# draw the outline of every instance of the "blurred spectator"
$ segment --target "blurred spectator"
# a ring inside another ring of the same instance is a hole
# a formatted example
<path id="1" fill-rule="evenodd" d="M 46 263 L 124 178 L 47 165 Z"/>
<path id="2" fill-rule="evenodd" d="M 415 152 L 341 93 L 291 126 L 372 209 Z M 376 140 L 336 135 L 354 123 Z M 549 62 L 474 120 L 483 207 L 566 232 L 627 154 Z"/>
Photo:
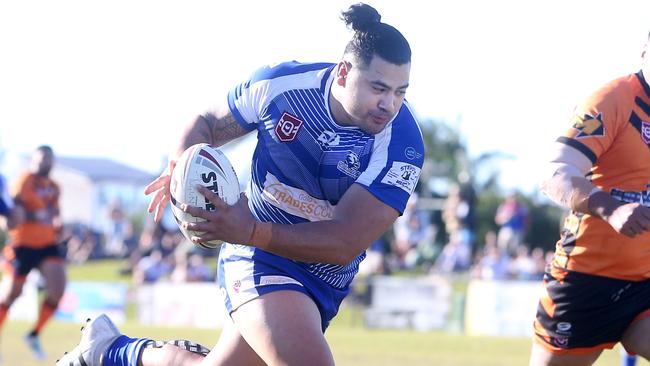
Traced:
<path id="1" fill-rule="evenodd" d="M 163 258 L 162 250 L 154 249 L 149 256 L 142 257 L 133 270 L 133 279 L 136 284 L 154 283 L 171 274 L 172 266 L 166 258 Z"/>
<path id="2" fill-rule="evenodd" d="M 210 267 L 206 265 L 203 257 L 199 254 L 191 251 L 180 250 L 175 252 L 175 265 L 170 277 L 173 282 L 202 282 L 213 281 L 215 278 L 211 272 Z"/>
<path id="3" fill-rule="evenodd" d="M 472 277 L 483 279 L 500 280 L 506 279 L 508 278 L 510 263 L 510 256 L 497 245 L 496 234 L 490 231 L 486 235 L 483 250 L 477 257 L 477 262 L 472 270 Z"/>
<path id="4" fill-rule="evenodd" d="M 100 238 L 101 234 L 95 233 L 86 225 L 79 224 L 77 225 L 68 225 L 64 226 L 62 235 L 66 244 L 66 259 L 69 263 L 76 264 L 80 264 L 86 262 L 87 260 L 97 258 L 100 254 L 101 249 L 99 248 Z"/>
<path id="5" fill-rule="evenodd" d="M 434 272 L 445 273 L 460 272 L 468 270 L 470 268 L 472 256 L 472 251 L 468 242 L 468 241 L 461 238 L 461 232 L 457 231 L 450 236 L 449 242 L 445 245 L 437 259 L 433 268 Z"/>
<path id="6" fill-rule="evenodd" d="M 116 200 L 107 207 L 108 213 L 107 227 L 105 229 L 105 233 L 104 252 L 107 256 L 112 257 L 121 258 L 125 256 L 128 250 L 125 241 L 132 236 L 133 231 L 131 222 L 128 219 L 119 200 Z"/>
<path id="7" fill-rule="evenodd" d="M 510 274 L 513 279 L 522 280 L 533 280 L 537 279 L 536 264 L 533 259 L 529 254 L 529 248 L 524 244 L 523 244 L 516 248 L 516 256 L 512 259 L 510 267 Z"/>
<path id="8" fill-rule="evenodd" d="M 391 258 L 390 262 L 391 270 L 396 269 L 413 269 L 416 265 L 421 264 L 425 261 L 427 256 L 432 257 L 434 256 L 426 254 L 433 251 L 435 230 L 431 223 L 430 211 L 417 208 L 418 197 L 415 192 L 410 198 L 403 214 L 395 222 L 393 226 L 394 232 L 394 239 L 391 246 Z"/>
<path id="9" fill-rule="evenodd" d="M 516 255 L 517 248 L 522 244 L 526 233 L 528 222 L 528 209 L 520 200 L 516 192 L 507 197 L 501 205 L 497 209 L 495 217 L 495 221 L 499 228 L 497 240 L 498 246 L 501 249 L 512 255 Z"/>

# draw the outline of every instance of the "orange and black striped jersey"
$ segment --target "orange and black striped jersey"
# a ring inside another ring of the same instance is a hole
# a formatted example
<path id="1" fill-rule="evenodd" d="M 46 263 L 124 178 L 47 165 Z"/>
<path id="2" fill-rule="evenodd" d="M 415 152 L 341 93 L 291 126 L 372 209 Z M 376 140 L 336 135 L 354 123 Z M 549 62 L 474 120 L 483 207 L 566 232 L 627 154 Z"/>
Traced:
<path id="1" fill-rule="evenodd" d="M 598 90 L 577 107 L 569 130 L 557 140 L 578 150 L 590 159 L 593 165 L 588 177 L 595 185 L 619 200 L 626 202 L 639 202 L 650 206 L 650 87 L 640 72 L 614 80 Z M 650 278 L 650 232 L 631 238 L 617 233 L 605 220 L 586 214 L 572 212 L 565 221 L 561 239 L 557 242 L 554 266 L 580 272 L 626 280 L 640 280 Z"/>
<path id="2" fill-rule="evenodd" d="M 35 248 L 40 248 L 55 243 L 57 239 L 57 229 L 54 225 L 53 220 L 59 213 L 59 209 L 58 202 L 60 193 L 58 185 L 54 181 L 49 178 L 27 173 L 18 180 L 13 188 L 12 193 L 15 198 L 17 204 L 19 204 L 25 209 L 27 220 L 17 226 L 9 232 L 11 245 Z"/>

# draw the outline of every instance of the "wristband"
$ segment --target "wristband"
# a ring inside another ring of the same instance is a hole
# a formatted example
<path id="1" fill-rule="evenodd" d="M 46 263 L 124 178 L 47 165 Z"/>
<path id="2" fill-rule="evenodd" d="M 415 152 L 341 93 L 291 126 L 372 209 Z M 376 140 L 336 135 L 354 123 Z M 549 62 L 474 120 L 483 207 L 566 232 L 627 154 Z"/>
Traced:
<path id="1" fill-rule="evenodd" d="M 250 240 L 251 245 L 261 249 L 265 249 L 271 241 L 272 231 L 272 224 L 268 222 L 255 221 L 251 235 Z"/>

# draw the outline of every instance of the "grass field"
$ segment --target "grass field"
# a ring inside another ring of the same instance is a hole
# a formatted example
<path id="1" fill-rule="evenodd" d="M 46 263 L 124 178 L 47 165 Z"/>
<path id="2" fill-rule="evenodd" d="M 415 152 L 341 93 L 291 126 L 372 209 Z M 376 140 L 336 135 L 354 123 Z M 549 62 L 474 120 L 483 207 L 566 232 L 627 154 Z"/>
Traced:
<path id="1" fill-rule="evenodd" d="M 527 364 L 530 346 L 530 338 L 503 338 L 471 337 L 460 334 L 440 332 L 426 332 L 365 329 L 360 322 L 359 313 L 345 309 L 325 334 L 332 348 L 337 364 L 343 366 L 432 366 L 521 366 Z M 28 366 L 53 365 L 56 359 L 64 352 L 72 348 L 79 340 L 79 324 L 51 322 L 42 334 L 43 343 L 49 359 L 41 362 L 34 360 L 21 339 L 31 324 L 8 321 L 4 330 L 0 344 L 0 350 L 5 366 Z M 145 327 L 130 321 L 119 327 L 126 335 L 165 339 L 191 339 L 209 347 L 213 346 L 218 337 L 218 330 L 179 328 Z M 116 277 L 115 273 L 116 265 L 111 263 L 98 263 L 91 266 L 71 268 L 69 277 L 73 280 L 123 280 Z M 617 350 L 604 352 L 596 366 L 619 366 L 619 354 Z M 641 360 L 637 366 L 646 366 L 650 363 Z"/>

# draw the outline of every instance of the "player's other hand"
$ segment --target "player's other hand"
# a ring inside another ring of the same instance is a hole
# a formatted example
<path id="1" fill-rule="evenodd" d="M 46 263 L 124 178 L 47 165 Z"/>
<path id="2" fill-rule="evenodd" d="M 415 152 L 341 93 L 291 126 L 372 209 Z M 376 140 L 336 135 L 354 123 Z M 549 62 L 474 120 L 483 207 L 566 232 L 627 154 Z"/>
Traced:
<path id="1" fill-rule="evenodd" d="M 253 230 L 255 219 L 252 215 L 248 206 L 248 199 L 244 193 L 240 193 L 240 198 L 234 205 L 230 206 L 218 196 L 208 189 L 201 186 L 197 186 L 197 190 L 209 200 L 216 208 L 212 211 L 208 211 L 204 209 L 183 204 L 181 209 L 193 216 L 205 219 L 207 221 L 194 223 L 184 222 L 181 224 L 187 229 L 202 233 L 190 239 L 194 242 L 206 242 L 214 240 L 222 240 L 230 243 L 243 244 L 248 244 Z"/>
<path id="2" fill-rule="evenodd" d="M 613 210 L 607 219 L 608 223 L 619 233 L 629 237 L 634 237 L 650 231 L 650 208 L 644 206 L 639 203 L 628 203 L 619 206 Z"/>
<path id="3" fill-rule="evenodd" d="M 163 215 L 164 209 L 170 200 L 171 195 L 170 190 L 171 175 L 176 164 L 176 160 L 170 160 L 168 166 L 161 174 L 161 175 L 145 187 L 144 194 L 147 195 L 154 193 L 149 204 L 148 209 L 148 213 L 154 213 L 154 221 L 158 222 Z"/>

